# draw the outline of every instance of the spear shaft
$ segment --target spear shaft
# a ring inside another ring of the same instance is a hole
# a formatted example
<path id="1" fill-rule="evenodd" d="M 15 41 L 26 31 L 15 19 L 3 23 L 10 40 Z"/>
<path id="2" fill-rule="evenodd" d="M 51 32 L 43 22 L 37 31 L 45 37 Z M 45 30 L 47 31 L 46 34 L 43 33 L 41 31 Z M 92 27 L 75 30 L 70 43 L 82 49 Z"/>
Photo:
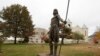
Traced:
<path id="1" fill-rule="evenodd" d="M 67 8 L 65 21 L 67 20 L 69 7 L 70 0 L 68 0 L 68 3 Z M 58 56 L 60 56 L 62 44 L 64 39 L 64 38 L 63 36 L 61 42 L 59 52 Z M 64 25 L 64 27 L 65 27 L 65 26 Z"/>
<path id="2" fill-rule="evenodd" d="M 66 15 L 65 22 L 67 20 L 68 14 L 69 6 L 70 0 L 68 0 L 67 11 L 66 10 Z"/>

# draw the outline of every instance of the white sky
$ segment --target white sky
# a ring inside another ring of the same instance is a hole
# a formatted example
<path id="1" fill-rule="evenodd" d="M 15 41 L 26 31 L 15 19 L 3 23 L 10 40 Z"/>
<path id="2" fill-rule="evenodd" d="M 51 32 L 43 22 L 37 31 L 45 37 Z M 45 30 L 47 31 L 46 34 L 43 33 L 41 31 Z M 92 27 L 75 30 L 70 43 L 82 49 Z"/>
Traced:
<path id="1" fill-rule="evenodd" d="M 3 8 L 3 7 L 10 6 L 12 4 L 19 4 L 27 6 L 28 9 L 30 13 L 31 16 L 32 14 L 32 19 L 34 24 L 37 25 L 34 27 L 40 27 L 48 29 L 50 25 L 50 21 L 53 15 L 52 14 L 54 8 L 57 8 L 61 17 L 64 19 L 65 19 L 67 5 L 67 1 L 69 0 L 0 0 L 0 10 L 4 9 Z M 84 23 L 89 29 L 89 35 L 93 33 L 95 30 L 97 25 L 98 27 L 100 23 L 100 0 L 70 0 L 69 12 L 68 17 L 71 21 L 73 24 L 73 25 L 77 25 L 82 26 Z"/>

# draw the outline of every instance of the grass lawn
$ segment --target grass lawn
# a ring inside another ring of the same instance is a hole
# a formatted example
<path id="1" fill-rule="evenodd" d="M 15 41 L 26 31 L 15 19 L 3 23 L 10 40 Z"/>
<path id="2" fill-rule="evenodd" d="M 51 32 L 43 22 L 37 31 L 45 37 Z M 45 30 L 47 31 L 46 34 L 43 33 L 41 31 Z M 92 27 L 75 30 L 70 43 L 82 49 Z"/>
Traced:
<path id="1" fill-rule="evenodd" d="M 38 53 L 49 53 L 49 46 L 47 44 L 43 45 L 29 44 L 15 44 L 17 45 L 11 44 L 4 44 L 2 50 L 3 51 L 2 56 L 37 56 Z M 100 52 L 99 54 L 100 51 L 100 48 L 97 48 L 97 46 L 89 47 L 91 45 L 83 44 L 77 44 L 79 45 L 73 44 L 75 45 L 63 45 L 62 47 L 61 54 L 64 56 L 100 56 Z"/>

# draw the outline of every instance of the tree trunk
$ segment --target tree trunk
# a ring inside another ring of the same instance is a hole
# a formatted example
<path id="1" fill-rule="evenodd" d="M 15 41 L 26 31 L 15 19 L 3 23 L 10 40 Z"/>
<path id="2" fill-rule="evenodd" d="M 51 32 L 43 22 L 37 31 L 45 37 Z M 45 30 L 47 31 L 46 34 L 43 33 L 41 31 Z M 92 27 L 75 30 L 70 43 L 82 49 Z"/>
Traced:
<path id="1" fill-rule="evenodd" d="M 2 44 L 3 42 L 1 38 L 0 39 L 0 53 L 2 53 Z"/>
<path id="2" fill-rule="evenodd" d="M 0 40 L 0 52 L 1 54 L 2 43 Z"/>
<path id="3" fill-rule="evenodd" d="M 79 44 L 79 39 L 77 39 L 77 44 Z"/>
<path id="4" fill-rule="evenodd" d="M 28 43 L 29 42 L 29 38 L 27 37 L 24 38 L 24 43 Z"/>
<path id="5" fill-rule="evenodd" d="M 16 35 L 14 39 L 14 44 L 16 44 Z"/>
<path id="6" fill-rule="evenodd" d="M 62 38 L 61 43 L 63 46 L 64 42 L 64 38 Z"/>

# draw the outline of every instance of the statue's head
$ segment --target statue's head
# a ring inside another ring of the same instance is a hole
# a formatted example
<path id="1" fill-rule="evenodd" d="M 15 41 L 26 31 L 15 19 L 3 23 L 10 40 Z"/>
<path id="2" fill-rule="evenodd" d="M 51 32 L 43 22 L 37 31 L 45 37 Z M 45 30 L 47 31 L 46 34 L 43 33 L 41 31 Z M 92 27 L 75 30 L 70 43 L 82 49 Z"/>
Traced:
<path id="1" fill-rule="evenodd" d="M 53 15 L 54 15 L 58 14 L 58 10 L 56 9 L 53 10 Z"/>

